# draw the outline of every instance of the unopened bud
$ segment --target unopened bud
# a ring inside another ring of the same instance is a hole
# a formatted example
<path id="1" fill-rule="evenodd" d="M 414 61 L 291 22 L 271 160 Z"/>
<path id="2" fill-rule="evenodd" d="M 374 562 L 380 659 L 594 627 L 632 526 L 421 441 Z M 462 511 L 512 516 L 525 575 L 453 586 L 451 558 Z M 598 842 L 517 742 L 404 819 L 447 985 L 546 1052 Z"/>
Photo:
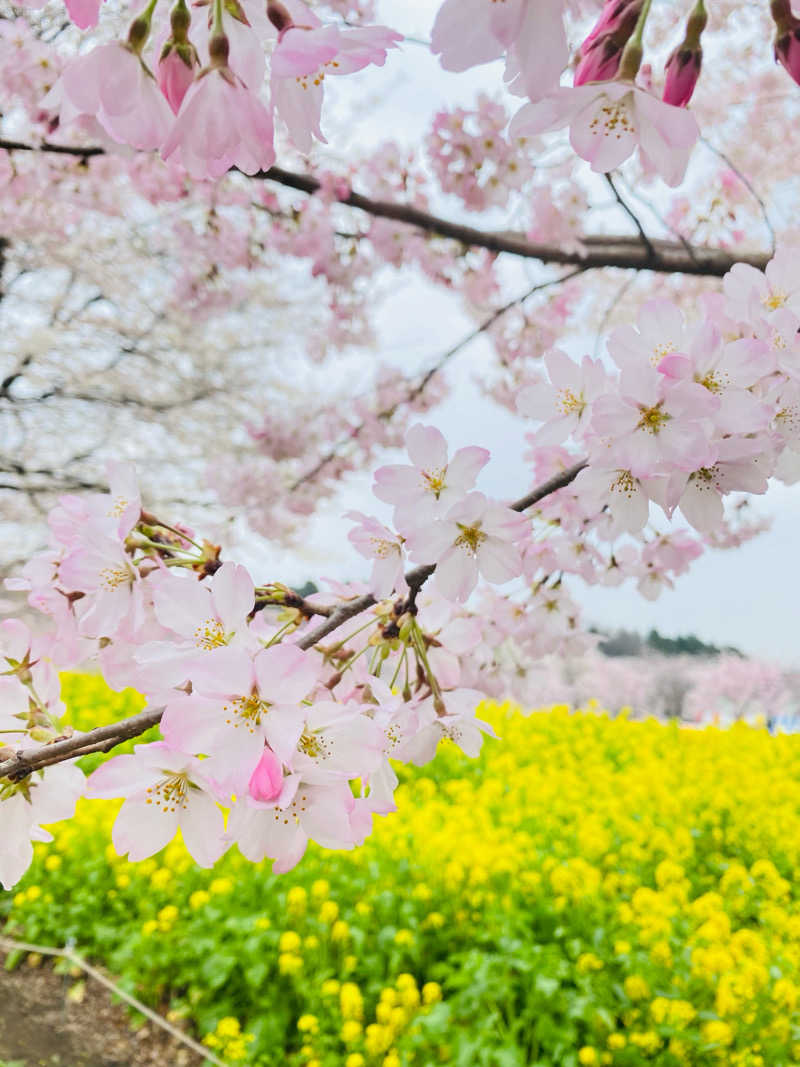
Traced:
<path id="1" fill-rule="evenodd" d="M 670 56 L 665 67 L 666 75 L 663 97 L 663 101 L 674 106 L 682 107 L 688 104 L 698 81 L 702 64 L 702 49 L 700 40 L 707 22 L 707 16 L 703 0 L 698 1 L 688 20 L 684 40 Z"/>
<path id="2" fill-rule="evenodd" d="M 574 75 L 574 85 L 579 86 L 589 82 L 611 80 L 617 76 L 625 47 L 634 32 L 643 4 L 643 0 L 608 0 L 598 22 L 579 48 L 581 56 Z"/>
<path id="3" fill-rule="evenodd" d="M 279 796 L 283 787 L 283 772 L 281 762 L 270 748 L 265 747 L 258 764 L 250 777 L 248 788 L 251 797 L 258 801 L 265 802 L 271 802 Z"/>
<path id="4" fill-rule="evenodd" d="M 796 83 L 800 84 L 800 26 L 775 41 L 775 57 L 784 67 Z"/>
<path id="5" fill-rule="evenodd" d="M 680 48 L 675 50 L 669 58 L 665 67 L 666 75 L 663 96 L 664 102 L 682 108 L 688 104 L 696 86 L 700 73 L 702 61 L 702 51 L 699 47 L 696 51 Z"/>

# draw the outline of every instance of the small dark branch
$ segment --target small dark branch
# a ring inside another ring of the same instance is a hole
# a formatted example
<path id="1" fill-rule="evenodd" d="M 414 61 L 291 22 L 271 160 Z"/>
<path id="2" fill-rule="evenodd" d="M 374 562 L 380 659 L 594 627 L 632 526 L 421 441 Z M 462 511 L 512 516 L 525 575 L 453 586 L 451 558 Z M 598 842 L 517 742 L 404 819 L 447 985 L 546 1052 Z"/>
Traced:
<path id="1" fill-rule="evenodd" d="M 277 593 L 273 595 L 256 595 L 253 614 L 267 607 L 273 606 L 290 608 L 298 611 L 307 619 L 317 616 L 328 617 L 333 613 L 334 608 L 328 606 L 316 605 L 290 590 L 285 593 Z"/>
<path id="2" fill-rule="evenodd" d="M 642 242 L 648 251 L 651 260 L 656 259 L 656 251 L 650 239 L 646 233 L 639 219 L 635 213 L 622 197 L 617 188 L 610 173 L 605 173 L 605 178 L 614 195 L 617 202 L 633 222 L 640 236 Z"/>
<path id="3" fill-rule="evenodd" d="M 571 467 L 554 476 L 511 505 L 512 510 L 523 512 L 536 503 L 560 489 L 564 488 L 572 482 L 582 470 L 588 466 L 588 460 L 581 460 Z"/>

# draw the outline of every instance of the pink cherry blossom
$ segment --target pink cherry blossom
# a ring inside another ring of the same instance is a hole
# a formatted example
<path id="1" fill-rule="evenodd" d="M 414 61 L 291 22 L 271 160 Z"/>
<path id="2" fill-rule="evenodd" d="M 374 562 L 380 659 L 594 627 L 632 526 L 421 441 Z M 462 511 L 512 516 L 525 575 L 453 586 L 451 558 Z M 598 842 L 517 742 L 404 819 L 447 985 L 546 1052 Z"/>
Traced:
<path id="1" fill-rule="evenodd" d="M 79 620 L 79 631 L 82 635 L 97 637 L 113 637 L 126 618 L 141 620 L 143 605 L 140 575 L 122 546 L 117 540 L 97 538 L 94 543 L 76 548 L 65 557 L 58 567 L 59 580 L 66 590 L 84 594 L 77 604 L 76 613 Z"/>
<path id="2" fill-rule="evenodd" d="M 319 677 L 318 656 L 291 645 L 280 644 L 261 650 L 252 658 L 244 653 L 220 663 L 195 685 L 191 694 L 176 692 L 166 709 L 162 721 L 162 732 L 170 744 L 185 751 L 206 753 L 209 773 L 236 792 L 250 779 L 263 755 L 265 743 L 287 765 L 291 764 L 303 733 L 307 712 L 299 705 L 314 689 Z"/>
<path id="3" fill-rule="evenodd" d="M 87 783 L 87 795 L 96 798 L 126 797 L 112 829 L 112 841 L 118 853 L 134 861 L 142 860 L 156 853 L 169 843 L 180 828 L 186 848 L 201 867 L 211 867 L 225 850 L 224 821 L 217 803 L 215 786 L 209 781 L 204 765 L 201 761 L 162 742 L 137 746 L 133 754 L 114 757 L 93 773 Z"/>
<path id="4" fill-rule="evenodd" d="M 420 725 L 416 733 L 397 747 L 396 758 L 421 766 L 433 759 L 440 741 L 447 738 L 455 743 L 466 755 L 475 758 L 479 755 L 484 735 L 496 736 L 490 725 L 476 718 L 475 709 L 482 696 L 477 690 L 459 689 L 445 694 L 446 713 L 441 715 L 436 712 L 431 699 L 417 709 Z"/>
<path id="5" fill-rule="evenodd" d="M 638 146 L 643 159 L 671 186 L 677 186 L 683 179 L 691 152 L 699 136 L 697 122 L 687 110 L 664 103 L 632 83 L 619 81 L 558 89 L 540 101 L 524 105 L 512 120 L 510 131 L 512 136 L 542 133 L 569 125 L 572 148 L 598 172 L 608 172 L 623 163 Z"/>
<path id="6" fill-rule="evenodd" d="M 609 383 L 603 364 L 586 356 L 580 365 L 559 349 L 553 349 L 546 355 L 544 360 L 550 380 L 549 384 L 543 382 L 527 386 L 520 392 L 517 403 L 518 411 L 545 424 L 531 436 L 531 443 L 545 445 L 560 444 L 589 424 L 592 401 L 608 389 Z"/>
<path id="7" fill-rule="evenodd" d="M 490 455 L 487 450 L 472 446 L 460 449 L 448 460 L 447 441 L 437 429 L 416 424 L 408 430 L 405 441 L 411 464 L 383 466 L 375 472 L 374 493 L 380 500 L 395 505 L 394 522 L 403 533 L 419 524 L 441 515 L 471 490 L 481 469 L 487 464 Z"/>
<path id="8" fill-rule="evenodd" d="M 61 81 L 62 92 L 67 109 L 62 106 L 62 123 L 67 124 L 79 115 L 94 116 L 113 139 L 145 151 L 160 147 L 168 133 L 172 118 L 171 112 L 152 75 L 146 68 L 138 55 L 125 45 L 118 42 L 98 46 L 88 53 L 73 60 L 64 70 Z"/>
<path id="9" fill-rule="evenodd" d="M 0 825 L 2 829 L 2 846 L 0 850 L 0 885 L 5 889 L 11 889 L 25 873 L 33 858 L 32 841 L 52 841 L 52 836 L 41 826 L 73 817 L 79 795 L 83 792 L 85 781 L 83 773 L 71 762 L 49 767 L 44 773 L 38 772 L 17 785 L 4 786 L 0 791 Z"/>
<path id="10" fill-rule="evenodd" d="M 348 784 L 344 782 L 336 785 L 298 785 L 295 795 L 280 806 L 269 808 L 255 807 L 242 802 L 234 804 L 229 818 L 228 833 L 244 856 L 254 862 L 259 862 L 267 856 L 274 859 L 273 869 L 274 873 L 283 873 L 293 868 L 302 858 L 310 838 L 327 848 L 348 849 L 361 842 L 364 835 L 352 824 L 357 802 Z"/>
<path id="11" fill-rule="evenodd" d="M 257 95 L 226 67 L 204 70 L 188 89 L 169 133 L 161 145 L 161 155 L 166 160 L 175 158 L 193 178 L 216 180 L 234 166 L 249 175 L 269 168 L 275 161 L 272 117 Z"/>
<path id="12" fill-rule="evenodd" d="M 563 22 L 563 6 L 560 0 L 504 0 L 499 4 L 491 0 L 445 0 L 438 12 L 431 35 L 432 52 L 439 53 L 444 70 L 462 71 L 507 55 L 506 80 L 512 82 L 512 91 L 538 99 L 553 88 L 567 63 L 568 52 Z"/>
<path id="13" fill-rule="evenodd" d="M 141 687 L 181 685 L 188 680 L 198 683 L 205 678 L 215 680 L 225 665 L 232 662 L 237 670 L 244 654 L 246 661 L 250 650 L 257 649 L 257 643 L 249 630 L 248 621 L 255 599 L 253 580 L 245 567 L 232 563 L 224 563 L 209 582 L 201 582 L 192 574 L 179 577 L 171 573 L 157 572 L 146 581 L 152 593 L 155 617 L 167 632 L 158 639 L 143 643 L 136 651 L 136 658 L 142 669 Z"/>
<path id="14" fill-rule="evenodd" d="M 395 48 L 403 36 L 381 25 L 340 30 L 334 26 L 309 26 L 294 23 L 281 31 L 271 62 L 271 90 L 274 107 L 286 125 L 293 143 L 301 152 L 309 153 L 313 138 L 324 141 L 320 123 L 325 76 L 351 74 L 371 65 L 383 66 L 389 49 Z"/>
<path id="15" fill-rule="evenodd" d="M 476 492 L 471 492 L 452 507 L 440 521 L 417 528 L 408 536 L 411 558 L 417 563 L 436 563 L 435 582 L 443 596 L 457 602 L 464 602 L 477 585 L 479 573 L 489 582 L 504 583 L 519 575 L 522 569 L 521 557 L 515 544 L 525 533 L 528 524 L 522 516 Z"/>
<path id="16" fill-rule="evenodd" d="M 374 560 L 370 582 L 370 589 L 378 599 L 390 596 L 393 590 L 403 594 L 407 589 L 404 577 L 404 564 L 403 539 L 398 535 L 393 533 L 375 519 L 357 511 L 346 512 L 345 517 L 361 523 L 347 534 L 349 539 L 359 553 L 366 558 Z"/>

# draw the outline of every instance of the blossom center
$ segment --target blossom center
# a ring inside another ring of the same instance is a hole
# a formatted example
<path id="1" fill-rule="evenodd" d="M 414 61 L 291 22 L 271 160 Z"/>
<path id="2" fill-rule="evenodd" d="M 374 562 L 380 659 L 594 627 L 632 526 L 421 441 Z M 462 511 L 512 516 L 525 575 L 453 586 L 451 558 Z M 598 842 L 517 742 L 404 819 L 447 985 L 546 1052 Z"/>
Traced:
<path id="1" fill-rule="evenodd" d="M 436 469 L 430 471 L 422 470 L 422 478 L 426 489 L 434 494 L 438 500 L 441 493 L 446 487 L 445 476 L 446 478 L 447 467 Z"/>
<path id="2" fill-rule="evenodd" d="M 230 717 L 226 718 L 226 724 L 231 725 L 236 729 L 243 724 L 252 735 L 260 724 L 263 716 L 268 712 L 270 704 L 253 694 L 247 697 L 243 696 L 231 699 L 228 703 L 223 706 L 223 711 L 229 713 Z"/>
<path id="3" fill-rule="evenodd" d="M 715 371 L 709 371 L 703 378 L 697 379 L 698 383 L 712 393 L 717 394 L 721 392 L 723 387 L 720 379 Z"/>
<path id="4" fill-rule="evenodd" d="M 617 472 L 617 476 L 610 486 L 611 491 L 621 493 L 631 500 L 636 490 L 636 481 L 629 470 L 622 470 Z"/>
<path id="5" fill-rule="evenodd" d="M 319 761 L 327 758 L 330 754 L 330 748 L 319 735 L 307 730 L 304 730 L 298 742 L 298 749 L 310 758 Z"/>
<path id="6" fill-rule="evenodd" d="M 120 517 L 128 506 L 130 502 L 124 498 L 117 498 L 114 502 L 108 513 L 109 517 Z"/>
<path id="7" fill-rule="evenodd" d="M 195 642 L 201 649 L 210 650 L 225 645 L 227 642 L 223 626 L 220 620 L 213 618 L 207 618 L 195 631 Z"/>
<path id="8" fill-rule="evenodd" d="M 382 559 L 390 556 L 395 553 L 399 554 L 400 549 L 398 544 L 388 540 L 375 537 L 371 537 L 370 540 L 375 556 Z"/>
<path id="9" fill-rule="evenodd" d="M 123 567 L 109 567 L 103 568 L 100 572 L 100 579 L 103 587 L 109 590 L 113 590 L 122 585 L 130 582 L 130 575 L 127 568 Z"/>
<path id="10" fill-rule="evenodd" d="M 454 543 L 455 547 L 459 547 L 463 548 L 473 555 L 476 555 L 479 547 L 487 538 L 487 534 L 482 531 L 479 525 L 468 526 L 458 523 L 459 530 L 461 531 Z"/>
<path id="11" fill-rule="evenodd" d="M 762 298 L 762 303 L 768 310 L 775 310 L 781 307 L 787 302 L 788 295 L 785 291 L 774 289 Z"/>
<path id="12" fill-rule="evenodd" d="M 275 808 L 274 821 L 288 825 L 291 819 L 294 819 L 295 823 L 299 823 L 299 818 L 300 812 L 305 812 L 308 801 L 306 793 L 295 797 L 289 806 L 284 809 Z"/>
<path id="13" fill-rule="evenodd" d="M 558 391 L 558 401 L 562 414 L 565 415 L 576 413 L 580 416 L 586 407 L 586 403 L 582 394 L 576 395 L 572 389 L 565 388 Z"/>
<path id="14" fill-rule="evenodd" d="M 635 135 L 636 129 L 631 118 L 626 96 L 614 102 L 605 97 L 606 102 L 596 113 L 589 125 L 591 134 L 620 139 L 625 135 Z"/>
<path id="15" fill-rule="evenodd" d="M 658 404 L 649 408 L 640 407 L 641 417 L 637 425 L 636 429 L 642 429 L 649 433 L 654 435 L 659 433 L 664 424 L 672 418 L 669 414 L 661 410 L 661 402 Z"/>
<path id="16" fill-rule="evenodd" d="M 186 772 L 169 774 L 147 790 L 146 802 L 160 808 L 165 813 L 175 812 L 180 808 L 184 810 L 189 806 L 187 798 L 190 785 Z"/>
<path id="17" fill-rule="evenodd" d="M 673 341 L 669 340 L 664 342 L 659 343 L 654 346 L 653 351 L 652 364 L 657 366 L 665 357 L 675 351 L 676 347 Z"/>

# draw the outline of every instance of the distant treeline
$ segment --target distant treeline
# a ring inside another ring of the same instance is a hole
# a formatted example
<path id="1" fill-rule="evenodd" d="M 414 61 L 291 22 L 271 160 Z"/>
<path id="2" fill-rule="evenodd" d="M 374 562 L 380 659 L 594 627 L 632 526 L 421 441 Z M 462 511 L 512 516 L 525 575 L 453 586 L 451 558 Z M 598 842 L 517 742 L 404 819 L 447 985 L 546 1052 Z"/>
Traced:
<path id="1" fill-rule="evenodd" d="M 744 658 L 740 650 L 730 646 L 721 647 L 703 642 L 695 634 L 670 638 L 661 635 L 653 628 L 645 638 L 637 632 L 620 629 L 610 633 L 594 628 L 590 631 L 603 636 L 597 647 L 602 653 L 609 657 L 630 656 L 640 656 L 652 651 L 665 655 L 717 656 L 723 653 L 736 655 Z"/>

